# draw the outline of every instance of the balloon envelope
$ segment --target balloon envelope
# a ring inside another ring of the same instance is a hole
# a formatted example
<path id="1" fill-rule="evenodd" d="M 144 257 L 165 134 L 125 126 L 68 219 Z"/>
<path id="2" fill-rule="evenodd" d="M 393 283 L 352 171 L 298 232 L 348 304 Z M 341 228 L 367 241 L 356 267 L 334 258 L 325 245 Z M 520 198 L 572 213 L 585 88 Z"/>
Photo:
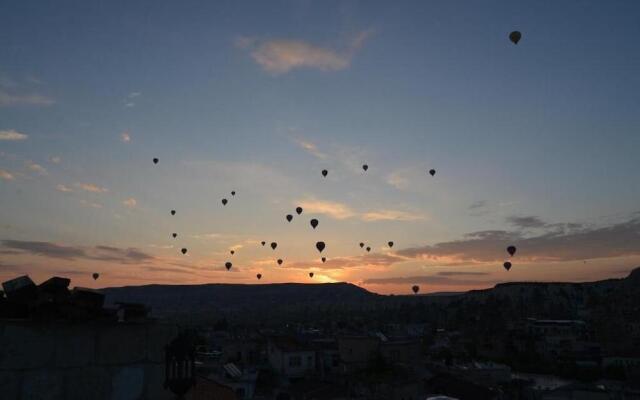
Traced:
<path id="1" fill-rule="evenodd" d="M 414 285 L 413 287 L 412 285 L 412 291 L 415 293 L 413 294 L 417 294 L 418 293 L 420 289 L 418 285 Z"/>
<path id="2" fill-rule="evenodd" d="M 175 238 L 177 237 L 177 233 L 172 233 L 172 237 Z"/>
<path id="3" fill-rule="evenodd" d="M 182 254 L 186 254 L 187 253 L 187 249 L 186 248 L 182 248 L 181 250 Z"/>
<path id="4" fill-rule="evenodd" d="M 223 206 L 227 204 L 228 200 L 225 198 L 224 197 L 221 201 L 223 205 Z"/>
<path id="5" fill-rule="evenodd" d="M 226 262 L 225 264 L 225 268 L 228 270 L 230 270 L 232 266 L 232 263 L 230 262 Z"/>
<path id="6" fill-rule="evenodd" d="M 325 243 L 323 241 L 319 241 L 316 243 L 316 247 L 319 252 L 322 252 L 325 248 Z"/>
<path id="7" fill-rule="evenodd" d="M 368 252 L 370 252 L 371 248 L 372 247 L 367 247 L 366 250 Z"/>
<path id="8" fill-rule="evenodd" d="M 273 250 L 275 250 L 277 246 L 277 243 L 276 242 L 272 242 L 270 245 Z"/>
<path id="9" fill-rule="evenodd" d="M 323 263 L 326 262 L 326 257 L 322 257 L 321 260 Z"/>
<path id="10" fill-rule="evenodd" d="M 261 241 L 261 245 L 264 246 L 265 246 L 266 242 L 265 241 Z"/>
<path id="11" fill-rule="evenodd" d="M 436 172 L 435 169 L 431 169 L 430 171 L 429 169 L 429 174 L 432 176 L 434 176 Z"/>
<path id="12" fill-rule="evenodd" d="M 258 280 L 260 280 L 262 276 L 262 274 L 258 273 L 256 276 Z"/>
<path id="13" fill-rule="evenodd" d="M 390 248 L 393 247 L 394 243 L 393 241 L 389 241 L 388 244 L 388 245 Z"/>
<path id="14" fill-rule="evenodd" d="M 322 170 L 322 173 L 323 177 L 326 177 L 328 173 L 329 172 L 325 169 L 326 170 Z"/>
<path id="15" fill-rule="evenodd" d="M 286 218 L 288 222 L 292 222 L 291 221 L 293 218 L 294 217 L 290 214 L 289 214 L 285 216 L 287 217 Z"/>
<path id="16" fill-rule="evenodd" d="M 504 262 L 503 266 L 508 272 L 512 266 L 512 263 L 508 261 L 507 261 L 505 262 Z"/>
<path id="17" fill-rule="evenodd" d="M 518 43 L 521 39 L 522 36 L 520 31 L 514 31 L 509 34 L 509 38 L 514 44 L 518 44 Z"/>
<path id="18" fill-rule="evenodd" d="M 153 158 L 153 163 L 156 164 L 160 161 L 159 160 L 158 158 Z"/>
<path id="19" fill-rule="evenodd" d="M 278 259 L 277 261 L 278 265 L 282 265 L 283 261 L 282 259 Z"/>
<path id="20" fill-rule="evenodd" d="M 93 273 L 92 276 L 94 280 L 97 280 L 99 277 L 99 273 Z"/>
<path id="21" fill-rule="evenodd" d="M 301 207 L 297 207 L 296 209 L 296 213 L 299 215 L 303 212 L 303 208 Z"/>
<path id="22" fill-rule="evenodd" d="M 517 250 L 515 246 L 512 245 L 507 247 L 507 252 L 512 256 L 516 253 L 516 249 Z"/>
<path id="23" fill-rule="evenodd" d="M 312 272 L 310 272 L 309 275 L 312 279 L 314 275 L 314 273 Z"/>
<path id="24" fill-rule="evenodd" d="M 314 230 L 318 225 L 319 223 L 317 219 L 311 219 L 310 222 L 310 224 Z"/>
<path id="25" fill-rule="evenodd" d="M 233 255 L 234 255 L 235 251 L 234 250 L 230 250 L 230 254 Z"/>
<path id="26" fill-rule="evenodd" d="M 366 164 L 365 163 L 362 167 L 364 171 L 367 171 L 368 169 L 368 165 Z"/>
<path id="27" fill-rule="evenodd" d="M 363 248 L 364 247 L 364 243 L 362 242 L 359 243 L 360 248 Z"/>
<path id="28" fill-rule="evenodd" d="M 234 196 L 235 196 L 236 192 L 235 191 L 231 191 L 231 195 Z"/>
<path id="29" fill-rule="evenodd" d="M 172 210 L 170 211 L 171 215 L 175 215 L 176 213 L 176 211 L 174 210 Z"/>

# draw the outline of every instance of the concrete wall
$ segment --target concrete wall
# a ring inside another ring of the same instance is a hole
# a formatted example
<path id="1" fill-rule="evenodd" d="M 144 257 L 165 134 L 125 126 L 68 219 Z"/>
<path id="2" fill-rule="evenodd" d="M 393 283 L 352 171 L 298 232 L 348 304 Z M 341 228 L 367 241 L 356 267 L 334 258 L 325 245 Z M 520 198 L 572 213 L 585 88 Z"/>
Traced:
<path id="1" fill-rule="evenodd" d="M 74 323 L 18 321 L 2 320 L 0 324 L 0 397 L 4 400 L 59 399 L 132 399 L 174 399 L 173 395 L 163 389 L 164 375 L 164 346 L 178 334 L 176 325 L 152 323 Z"/>

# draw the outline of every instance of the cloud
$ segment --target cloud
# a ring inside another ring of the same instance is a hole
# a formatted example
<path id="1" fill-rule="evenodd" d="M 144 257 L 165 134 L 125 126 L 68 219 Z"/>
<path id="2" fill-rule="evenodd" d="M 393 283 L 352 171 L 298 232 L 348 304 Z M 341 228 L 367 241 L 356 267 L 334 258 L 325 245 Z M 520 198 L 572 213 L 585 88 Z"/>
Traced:
<path id="1" fill-rule="evenodd" d="M 83 260 L 91 260 L 109 262 L 117 262 L 127 264 L 143 263 L 154 259 L 154 257 L 134 248 L 120 248 L 108 246 L 95 246 L 91 247 L 71 246 L 67 246 L 49 242 L 11 240 L 1 240 L 3 248 L 11 250 L 19 250 L 24 253 L 39 256 L 72 261 L 80 259 Z"/>
<path id="2" fill-rule="evenodd" d="M 38 164 L 31 161 L 27 161 L 26 164 L 27 168 L 32 171 L 40 175 L 46 175 L 49 173 L 48 172 L 45 168 Z"/>
<path id="3" fill-rule="evenodd" d="M 137 204 L 137 202 L 135 198 L 128 198 L 122 202 L 124 206 L 128 207 L 129 208 L 135 208 Z"/>
<path id="4" fill-rule="evenodd" d="M 128 131 L 125 131 L 120 134 L 120 139 L 123 143 L 127 143 L 131 141 L 131 139 L 130 135 Z"/>
<path id="5" fill-rule="evenodd" d="M 301 40 L 279 39 L 262 40 L 257 38 L 241 37 L 236 40 L 236 44 L 239 48 L 248 49 L 253 60 L 262 67 L 265 71 L 275 75 L 286 73 L 295 68 L 313 68 L 323 71 L 335 71 L 344 69 L 350 66 L 353 57 L 356 51 L 362 47 L 367 38 L 371 35 L 372 31 L 364 31 L 359 33 L 351 40 L 346 49 L 340 50 L 318 46 Z"/>
<path id="6" fill-rule="evenodd" d="M 487 201 L 485 200 L 480 200 L 472 203 L 468 208 L 470 210 L 475 210 L 486 207 L 487 205 Z"/>
<path id="7" fill-rule="evenodd" d="M 61 161 L 61 157 L 57 156 L 53 156 L 49 158 L 49 161 L 54 164 L 59 164 Z"/>
<path id="8" fill-rule="evenodd" d="M 20 141 L 28 139 L 28 135 L 17 131 L 13 129 L 8 129 L 10 130 L 0 130 L 0 140 L 7 141 Z"/>
<path id="9" fill-rule="evenodd" d="M 531 228 L 541 228 L 546 226 L 547 224 L 540 219 L 539 217 L 535 216 L 526 216 L 522 217 L 518 216 L 511 216 L 507 218 L 507 222 L 512 225 L 516 227 L 524 229 Z"/>
<path id="10" fill-rule="evenodd" d="M 81 201 L 80 199 L 81 204 L 85 205 L 85 206 L 94 208 L 98 209 L 102 208 L 102 205 L 98 203 L 86 201 L 87 200 L 82 199 Z"/>
<path id="11" fill-rule="evenodd" d="M 327 155 L 319 151 L 316 145 L 313 143 L 309 141 L 299 137 L 297 137 L 293 139 L 297 145 L 309 153 L 316 157 L 320 159 L 324 159 L 328 156 Z"/>
<path id="12" fill-rule="evenodd" d="M 437 275 L 442 276 L 480 276 L 491 275 L 487 272 L 480 272 L 460 271 L 442 271 L 437 273 Z"/>
<path id="13" fill-rule="evenodd" d="M 423 216 L 425 215 L 396 210 L 378 210 L 376 211 L 367 212 L 362 214 L 361 219 L 365 221 L 410 221 L 423 220 L 427 217 Z"/>
<path id="14" fill-rule="evenodd" d="M 306 212 L 314 214 L 322 214 L 327 215 L 335 219 L 346 219 L 357 215 L 348 206 L 342 203 L 329 201 L 317 200 L 311 199 L 313 200 L 305 200 L 293 203 L 300 205 Z"/>
<path id="15" fill-rule="evenodd" d="M 45 96 L 38 94 L 24 94 L 10 93 L 4 90 L 0 90 L 0 107 L 6 106 L 25 105 L 44 106 L 48 106 L 54 104 L 53 100 Z"/>
<path id="16" fill-rule="evenodd" d="M 13 180 L 15 179 L 13 175 L 9 172 L 5 170 L 1 169 L 0 170 L 0 179 L 5 180 Z"/>
<path id="17" fill-rule="evenodd" d="M 73 192 L 73 190 L 65 185 L 63 184 L 58 184 L 55 189 L 61 192 Z"/>
<path id="18" fill-rule="evenodd" d="M 405 257 L 436 260 L 440 259 L 455 260 L 463 262 L 498 262 L 504 260 L 507 256 L 505 248 L 513 243 L 518 249 L 515 258 L 523 262 L 542 261 L 554 261 L 558 262 L 640 255 L 640 218 L 636 217 L 625 222 L 599 227 L 585 227 L 580 224 L 546 224 L 543 234 L 529 236 L 520 231 L 491 230 L 469 233 L 462 239 L 400 250 L 398 254 Z"/>
<path id="19" fill-rule="evenodd" d="M 140 96 L 143 94 L 140 92 L 132 92 L 126 97 L 131 98 L 135 98 Z"/>
<path id="20" fill-rule="evenodd" d="M 393 277 L 381 278 L 375 278 L 367 279 L 362 282 L 365 284 L 379 285 L 396 284 L 405 284 L 410 285 L 417 284 L 440 285 L 445 286 L 449 285 L 454 286 L 473 286 L 494 285 L 498 282 L 487 280 L 461 279 L 456 279 L 440 275 L 423 275 L 421 276 Z"/>
<path id="21" fill-rule="evenodd" d="M 371 254 L 367 254 L 347 257 L 337 257 L 333 258 L 329 257 L 325 263 L 319 262 L 296 262 L 284 265 L 285 268 L 302 269 L 314 268 L 325 269 L 339 269 L 365 267 L 381 267 L 385 268 L 395 263 L 406 261 L 406 258 L 398 256 L 394 254 L 382 253 L 375 253 Z M 269 259 L 264 261 L 263 263 L 268 265 L 273 263 L 273 260 Z"/>
<path id="22" fill-rule="evenodd" d="M 386 177 L 386 183 L 394 187 L 399 190 L 406 190 L 409 186 L 409 180 L 400 173 L 399 172 L 395 172 L 390 174 Z"/>
<path id="23" fill-rule="evenodd" d="M 83 190 L 94 193 L 104 193 L 108 191 L 108 189 L 94 184 L 86 183 L 76 183 L 76 187 L 77 186 Z"/>

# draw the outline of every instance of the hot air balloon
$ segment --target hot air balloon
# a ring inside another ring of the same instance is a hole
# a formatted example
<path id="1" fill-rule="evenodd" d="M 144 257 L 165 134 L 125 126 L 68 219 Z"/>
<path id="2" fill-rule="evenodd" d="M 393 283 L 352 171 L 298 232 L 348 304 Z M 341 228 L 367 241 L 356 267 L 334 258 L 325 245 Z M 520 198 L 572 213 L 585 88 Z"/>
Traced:
<path id="1" fill-rule="evenodd" d="M 323 172 L 322 173 L 323 177 L 326 177 L 328 173 L 329 172 L 325 169 L 321 171 Z"/>
<path id="2" fill-rule="evenodd" d="M 412 290 L 414 294 L 417 294 L 419 292 L 420 288 L 418 285 L 414 285 L 413 287 L 412 285 Z"/>
<path id="3" fill-rule="evenodd" d="M 92 276 L 94 280 L 97 280 L 99 278 L 100 274 L 98 273 L 93 273 Z"/>
<path id="4" fill-rule="evenodd" d="M 309 277 L 312 278 L 313 278 L 314 274 L 313 272 L 309 272 Z"/>
<path id="5" fill-rule="evenodd" d="M 314 230 L 318 225 L 318 223 L 319 223 L 317 219 L 311 219 L 310 222 L 310 224 Z"/>
<path id="6" fill-rule="evenodd" d="M 388 244 L 389 247 L 392 248 L 394 244 L 394 243 L 393 241 L 389 241 Z"/>
<path id="7" fill-rule="evenodd" d="M 298 206 L 297 208 L 296 206 L 296 213 L 299 215 L 301 215 L 303 211 L 303 208 Z"/>
<path id="8" fill-rule="evenodd" d="M 158 158 L 153 158 L 153 163 L 156 164 L 160 161 L 159 160 Z"/>
<path id="9" fill-rule="evenodd" d="M 366 251 L 369 252 L 370 252 L 371 248 L 372 247 L 366 247 Z"/>
<path id="10" fill-rule="evenodd" d="M 261 241 L 261 245 L 264 246 L 265 246 L 266 242 L 265 241 Z"/>
<path id="11" fill-rule="evenodd" d="M 277 243 L 276 242 L 272 242 L 270 245 L 273 250 L 275 250 L 277 246 Z"/>
<path id="12" fill-rule="evenodd" d="M 172 237 L 175 238 L 177 237 L 177 233 L 172 233 Z"/>
<path id="13" fill-rule="evenodd" d="M 326 257 L 322 257 L 321 260 L 324 264 L 326 261 Z"/>
<path id="14" fill-rule="evenodd" d="M 258 280 L 260 280 L 262 276 L 262 274 L 258 273 L 256 276 Z"/>
<path id="15" fill-rule="evenodd" d="M 325 243 L 322 241 L 318 241 L 316 244 L 316 246 L 317 250 L 321 253 L 325 248 Z"/>
<path id="16" fill-rule="evenodd" d="M 277 261 L 278 265 L 282 265 L 283 261 L 282 259 L 278 259 Z"/>
<path id="17" fill-rule="evenodd" d="M 228 270 L 230 270 L 232 267 L 232 263 L 230 262 L 226 262 L 225 264 L 225 268 Z"/>
<path id="18" fill-rule="evenodd" d="M 368 165 L 366 164 L 365 163 L 362 167 L 363 170 L 366 171 L 368 170 Z"/>
<path id="19" fill-rule="evenodd" d="M 290 214 L 289 214 L 285 216 L 287 217 L 286 218 L 288 222 L 292 222 L 291 221 L 293 218 L 294 217 Z"/>
<path id="20" fill-rule="evenodd" d="M 515 254 L 516 250 L 517 250 L 515 246 L 511 245 L 507 247 L 507 251 L 512 257 Z"/>
<path id="21" fill-rule="evenodd" d="M 171 215 L 175 215 L 176 213 L 176 211 L 174 210 L 172 210 L 170 211 Z"/>
<path id="22" fill-rule="evenodd" d="M 236 192 L 235 191 L 231 191 L 231 195 L 234 196 L 235 196 Z"/>
<path id="23" fill-rule="evenodd" d="M 365 244 L 362 242 L 359 243 L 360 248 L 363 248 Z"/>
<path id="24" fill-rule="evenodd" d="M 181 250 L 182 254 L 186 254 L 187 252 L 187 248 L 182 248 Z"/>
<path id="25" fill-rule="evenodd" d="M 221 201 L 224 207 L 227 203 L 229 201 L 225 198 L 224 197 Z"/>
<path id="26" fill-rule="evenodd" d="M 512 263 L 508 261 L 507 261 L 505 262 L 504 262 L 503 266 L 508 272 L 511 269 L 512 265 Z"/>
<path id="27" fill-rule="evenodd" d="M 521 32 L 517 31 L 514 31 L 510 33 L 509 36 L 510 41 L 517 45 L 521 38 L 522 37 Z"/>
<path id="28" fill-rule="evenodd" d="M 234 250 L 230 250 L 230 254 L 233 255 L 235 254 L 235 251 Z"/>
<path id="29" fill-rule="evenodd" d="M 429 172 L 430 175 L 433 176 L 434 176 L 436 172 L 435 169 L 430 169 Z"/>

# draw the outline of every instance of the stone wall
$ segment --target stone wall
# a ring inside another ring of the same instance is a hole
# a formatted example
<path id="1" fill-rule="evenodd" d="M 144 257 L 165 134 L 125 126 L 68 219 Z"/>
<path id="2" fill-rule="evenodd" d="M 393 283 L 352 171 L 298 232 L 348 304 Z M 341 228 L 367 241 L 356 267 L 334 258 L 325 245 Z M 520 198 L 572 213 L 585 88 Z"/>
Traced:
<path id="1" fill-rule="evenodd" d="M 174 325 L 151 322 L 133 323 L 83 323 L 16 321 L 0 320 L 0 398 L 7 400 L 58 399 L 106 399 L 146 399 L 161 400 L 175 398 L 171 393 L 163 389 L 164 375 L 164 346 L 177 336 L 178 328 Z"/>

